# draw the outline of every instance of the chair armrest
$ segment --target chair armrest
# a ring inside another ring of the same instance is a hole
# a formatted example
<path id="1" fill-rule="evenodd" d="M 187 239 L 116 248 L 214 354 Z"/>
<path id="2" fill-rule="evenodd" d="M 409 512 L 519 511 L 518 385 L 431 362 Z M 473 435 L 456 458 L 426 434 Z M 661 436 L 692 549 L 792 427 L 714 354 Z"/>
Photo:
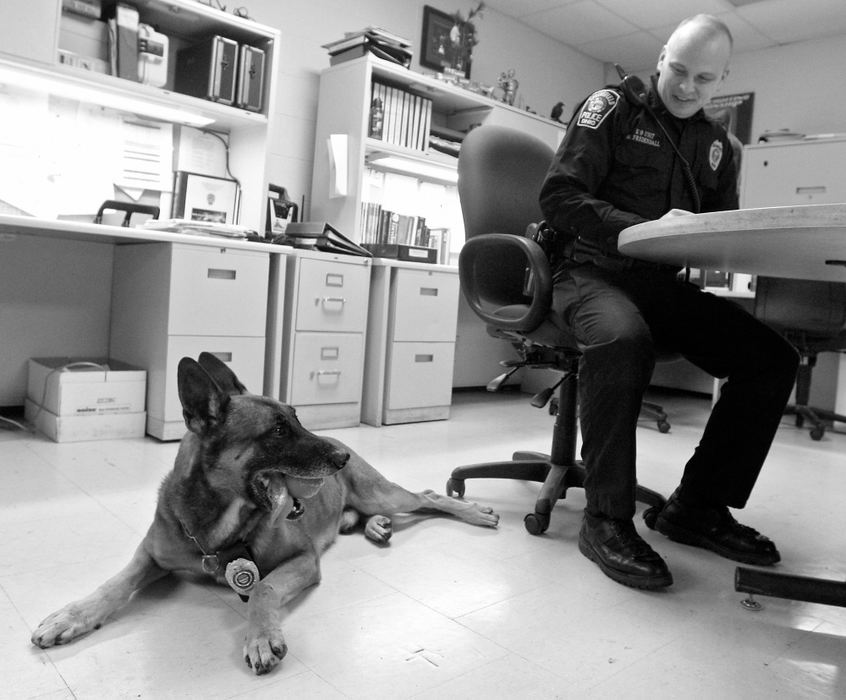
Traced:
<path id="1" fill-rule="evenodd" d="M 459 257 L 459 273 L 462 290 L 471 309 L 487 324 L 499 329 L 523 332 L 530 332 L 538 328 L 548 315 L 552 301 L 552 274 L 548 259 L 539 245 L 531 239 L 513 234 L 493 233 L 474 236 L 465 242 Z"/>

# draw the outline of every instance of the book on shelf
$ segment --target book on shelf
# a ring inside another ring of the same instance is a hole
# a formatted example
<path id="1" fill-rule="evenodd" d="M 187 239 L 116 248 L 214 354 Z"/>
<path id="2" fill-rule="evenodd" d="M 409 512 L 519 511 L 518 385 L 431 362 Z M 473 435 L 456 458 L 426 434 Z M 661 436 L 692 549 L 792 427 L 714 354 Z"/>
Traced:
<path id="1" fill-rule="evenodd" d="M 365 201 L 361 203 L 362 239 L 363 244 L 377 244 L 415 246 L 425 248 L 430 246 L 429 229 L 424 216 L 398 213 L 384 207 L 377 202 L 369 202 Z"/>
<path id="2" fill-rule="evenodd" d="M 305 222 L 290 222 L 286 229 L 284 243 L 299 248 L 315 249 L 320 251 L 369 257 L 373 256 L 370 251 L 355 243 L 327 222 L 321 221 L 310 221 Z"/>
<path id="3" fill-rule="evenodd" d="M 420 151 L 425 151 L 428 147 L 428 135 L 431 124 L 432 102 L 430 98 L 396 86 L 374 80 L 371 86 L 371 104 L 375 104 L 377 99 L 382 108 L 381 137 L 371 130 L 369 136 L 393 145 Z"/>

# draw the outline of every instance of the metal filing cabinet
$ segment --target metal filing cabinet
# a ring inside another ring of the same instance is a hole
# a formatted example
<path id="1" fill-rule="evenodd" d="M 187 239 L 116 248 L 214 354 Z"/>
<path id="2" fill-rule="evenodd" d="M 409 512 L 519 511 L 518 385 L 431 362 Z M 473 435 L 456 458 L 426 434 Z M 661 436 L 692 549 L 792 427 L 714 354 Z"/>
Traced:
<path id="1" fill-rule="evenodd" d="M 115 251 L 110 342 L 110 356 L 147 370 L 147 433 L 162 440 L 180 439 L 186 433 L 177 384 L 177 365 L 182 356 L 197 358 L 202 351 L 211 352 L 227 363 L 250 391 L 261 394 L 263 383 L 269 264 L 268 253 L 223 248 L 164 243 L 117 245 Z"/>
<path id="2" fill-rule="evenodd" d="M 371 259 L 311 251 L 298 251 L 287 258 L 283 344 L 283 367 L 280 394 L 281 400 L 295 407 L 301 422 L 310 429 L 354 426 L 360 424 L 363 373 Z"/>
<path id="3" fill-rule="evenodd" d="M 450 415 L 459 292 L 458 270 L 446 266 L 383 260 L 374 263 L 371 285 L 363 411 L 361 420 L 372 425 L 392 424 L 445 419 Z"/>

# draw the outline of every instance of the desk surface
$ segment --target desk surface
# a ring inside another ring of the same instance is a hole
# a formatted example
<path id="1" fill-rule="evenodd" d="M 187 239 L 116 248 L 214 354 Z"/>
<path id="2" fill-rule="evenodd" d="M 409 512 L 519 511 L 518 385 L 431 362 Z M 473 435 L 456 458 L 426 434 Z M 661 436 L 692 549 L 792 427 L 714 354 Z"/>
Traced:
<path id="1" fill-rule="evenodd" d="M 846 282 L 846 204 L 813 205 L 749 209 L 670 217 L 629 227 L 619 234 L 619 250 L 630 257 L 666 263 L 778 277 Z"/>
<path id="2" fill-rule="evenodd" d="M 248 241 L 243 239 L 209 235 L 197 235 L 149 230 L 141 228 L 124 227 L 67 220 L 49 219 L 11 215 L 0 215 L 0 235 L 11 236 L 18 235 L 37 236 L 100 243 L 145 243 L 154 242 L 183 243 L 201 246 L 221 247 L 279 254 L 290 254 L 294 250 L 289 247 Z"/>

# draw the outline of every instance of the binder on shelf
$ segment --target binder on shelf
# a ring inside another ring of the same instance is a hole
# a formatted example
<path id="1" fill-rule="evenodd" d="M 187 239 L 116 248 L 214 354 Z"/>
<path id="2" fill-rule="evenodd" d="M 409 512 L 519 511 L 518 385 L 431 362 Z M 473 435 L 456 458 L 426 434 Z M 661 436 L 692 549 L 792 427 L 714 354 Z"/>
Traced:
<path id="1" fill-rule="evenodd" d="M 372 253 L 365 248 L 355 243 L 340 232 L 327 222 L 321 221 L 311 221 L 309 222 L 295 222 L 289 223 L 286 229 L 284 243 L 299 248 L 308 248 L 328 252 L 361 256 L 366 257 L 372 257 Z"/>
<path id="2" fill-rule="evenodd" d="M 138 46 L 139 12 L 135 7 L 119 2 L 110 11 L 110 15 L 107 19 L 109 31 L 109 46 L 112 74 L 123 79 L 138 81 Z"/>

